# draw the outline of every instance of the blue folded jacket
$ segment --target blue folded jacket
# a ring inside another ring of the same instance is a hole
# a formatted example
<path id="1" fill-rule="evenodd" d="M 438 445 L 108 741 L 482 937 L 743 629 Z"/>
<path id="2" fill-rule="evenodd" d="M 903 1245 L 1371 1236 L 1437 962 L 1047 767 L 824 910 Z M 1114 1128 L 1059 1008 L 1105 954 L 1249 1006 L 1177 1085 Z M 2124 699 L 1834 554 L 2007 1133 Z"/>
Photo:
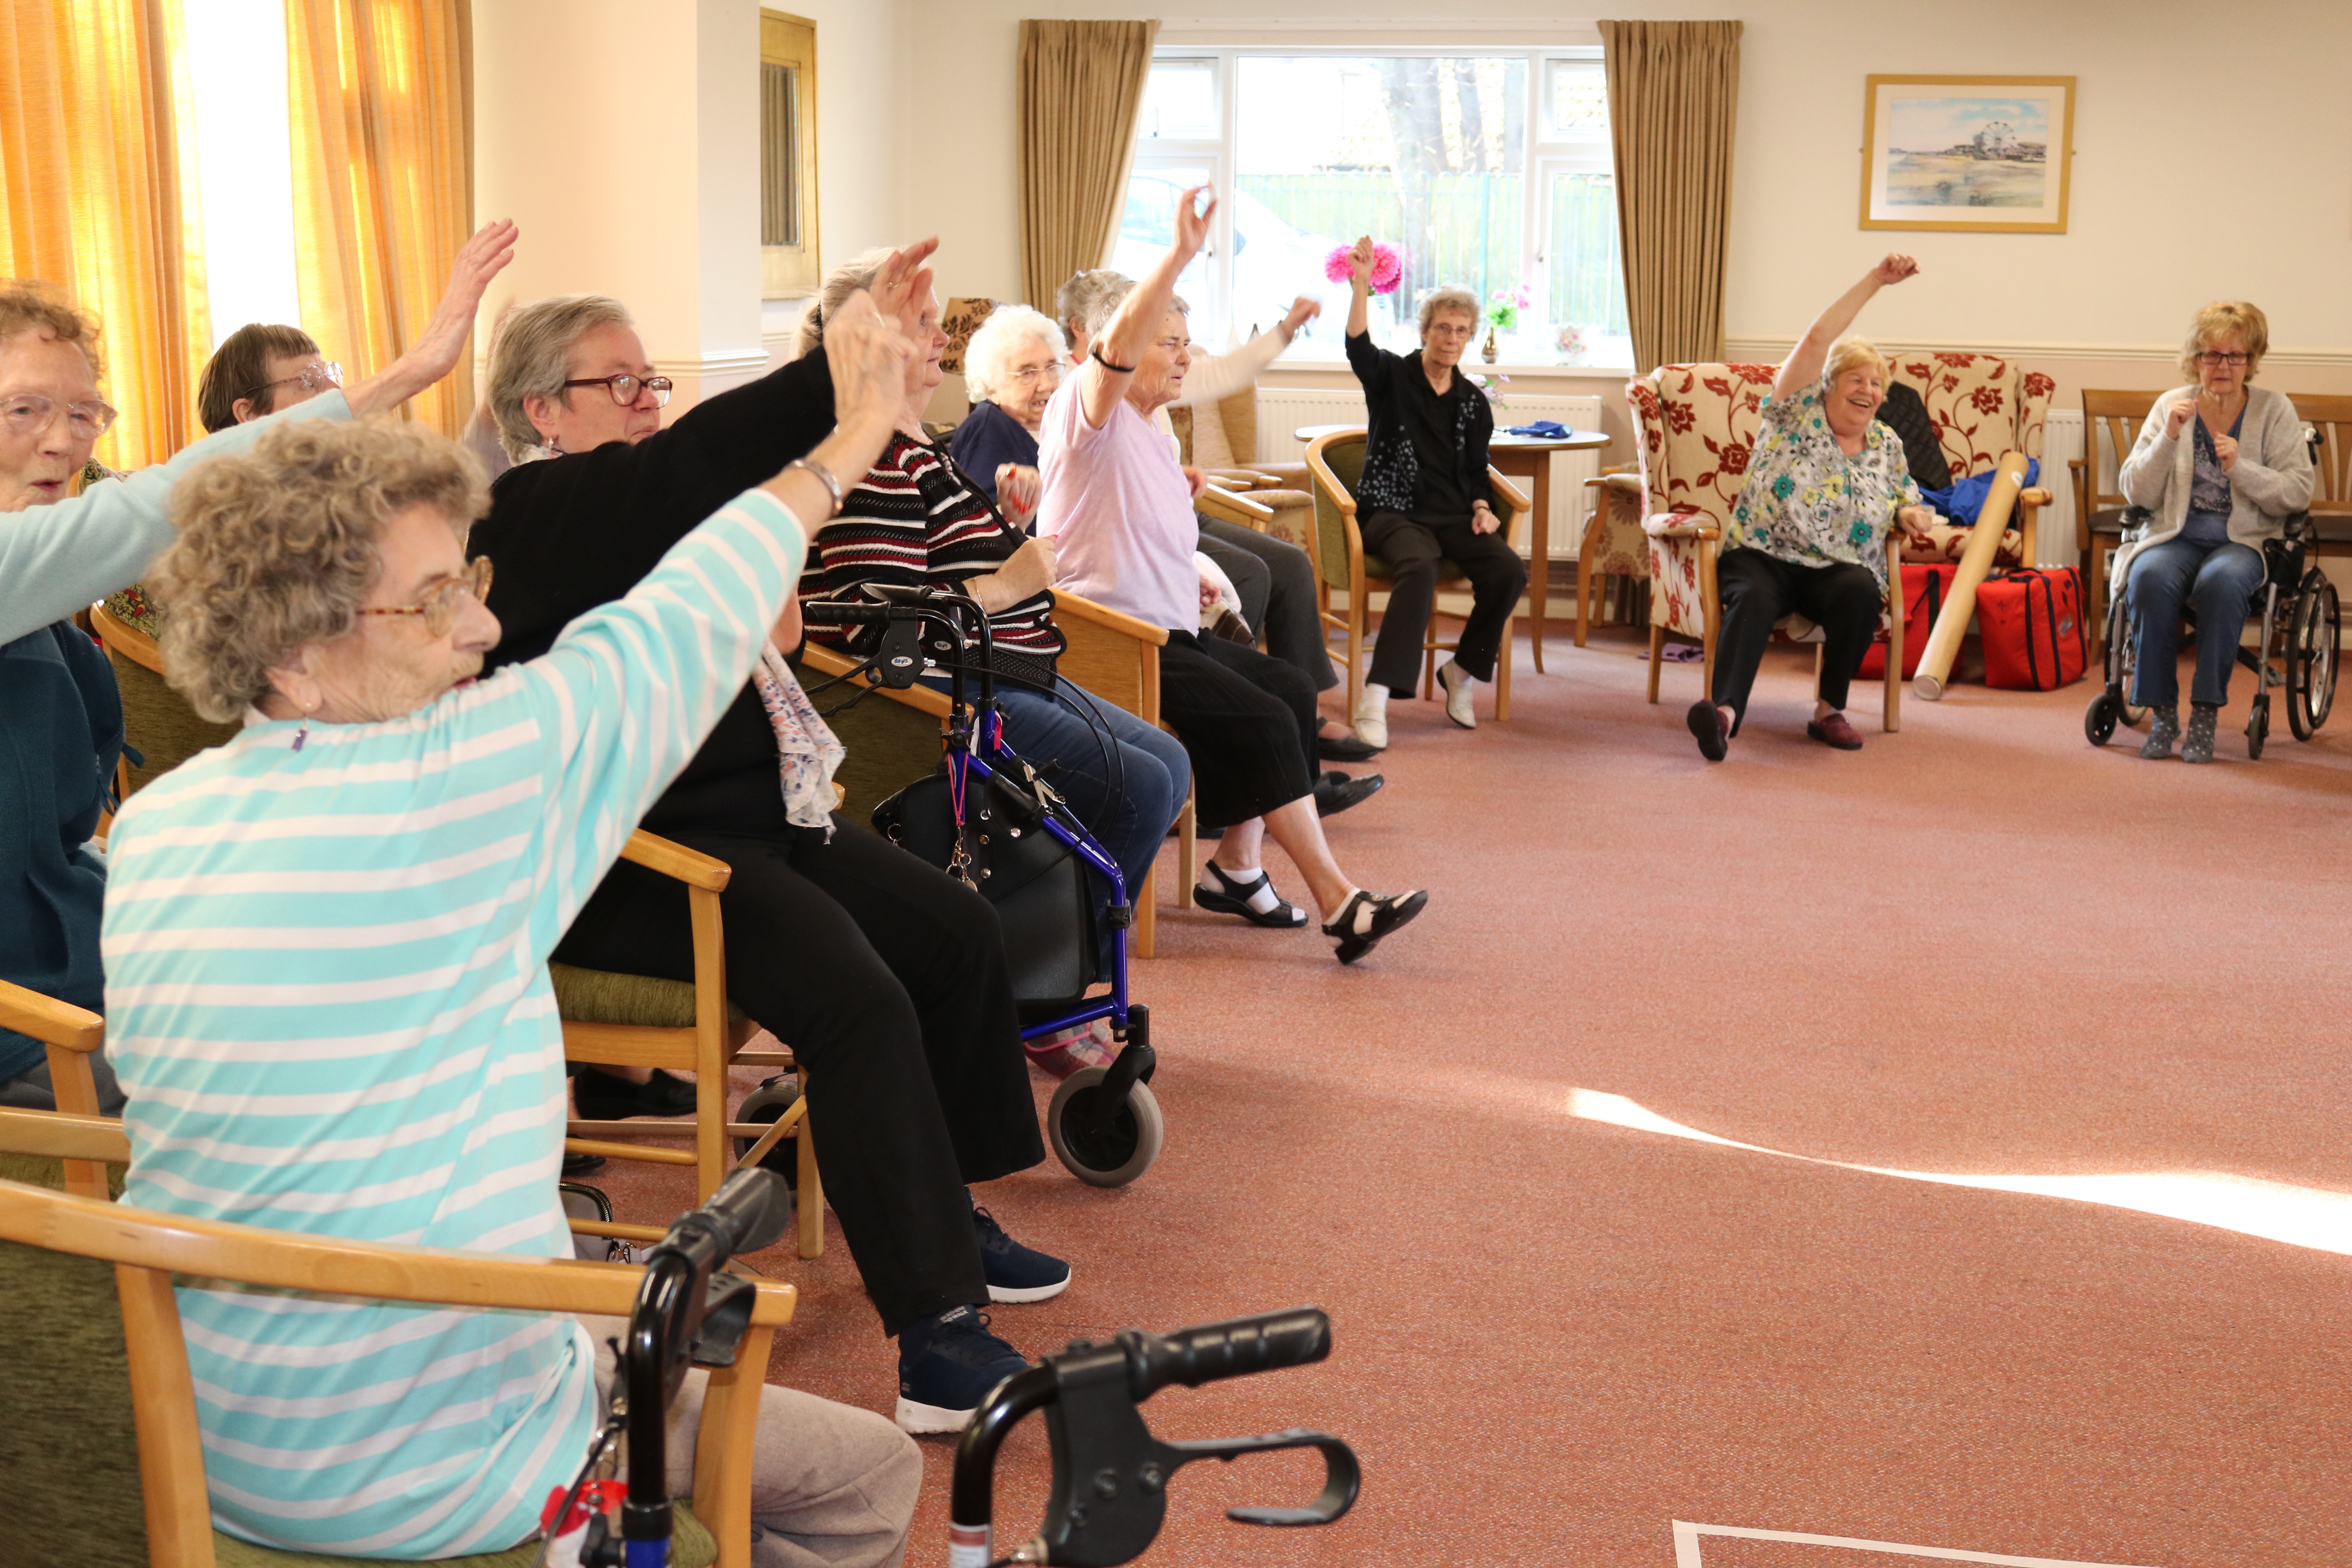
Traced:
<path id="1" fill-rule="evenodd" d="M 1564 439 L 1574 434 L 1570 428 L 1554 421 L 1536 421 L 1527 425 L 1509 427 L 1507 434 L 1546 439 Z"/>
<path id="2" fill-rule="evenodd" d="M 1998 470 L 1994 469 L 1962 479 L 1947 488 L 1932 489 L 1923 489 L 1921 494 L 1928 504 L 1957 521 L 1973 524 L 1977 520 Z M 2037 481 L 2039 459 L 2030 459 L 2023 485 L 2030 487 Z"/>

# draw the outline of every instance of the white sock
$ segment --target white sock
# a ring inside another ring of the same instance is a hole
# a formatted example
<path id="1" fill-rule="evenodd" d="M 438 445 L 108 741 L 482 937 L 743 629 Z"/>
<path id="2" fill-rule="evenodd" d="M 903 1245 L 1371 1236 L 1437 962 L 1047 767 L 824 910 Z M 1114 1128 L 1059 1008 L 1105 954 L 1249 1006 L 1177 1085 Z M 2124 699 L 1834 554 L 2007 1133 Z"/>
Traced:
<path id="1" fill-rule="evenodd" d="M 1367 716 L 1378 719 L 1383 718 L 1390 696 L 1389 689 L 1381 686 L 1368 684 L 1362 689 L 1357 710 L 1359 716 Z"/>
<path id="2" fill-rule="evenodd" d="M 1246 899 L 1246 906 L 1257 914 L 1270 913 L 1281 902 L 1269 879 Z M 1260 877 L 1261 868 L 1255 865 L 1244 868 L 1229 867 L 1213 860 L 1210 862 L 1235 884 L 1246 884 Z"/>
<path id="3" fill-rule="evenodd" d="M 1341 916 L 1348 911 L 1363 889 L 1350 885 L 1343 895 L 1336 911 L 1329 916 L 1325 922 L 1327 926 L 1339 920 Z"/>

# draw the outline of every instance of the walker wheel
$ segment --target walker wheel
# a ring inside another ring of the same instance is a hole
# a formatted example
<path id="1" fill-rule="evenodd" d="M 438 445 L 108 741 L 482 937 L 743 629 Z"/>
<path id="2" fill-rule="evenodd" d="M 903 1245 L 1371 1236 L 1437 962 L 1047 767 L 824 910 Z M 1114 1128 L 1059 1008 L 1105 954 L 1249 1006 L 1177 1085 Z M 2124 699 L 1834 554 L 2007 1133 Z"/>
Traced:
<path id="1" fill-rule="evenodd" d="M 796 1075 L 787 1074 L 772 1079 L 744 1098 L 731 1120 L 740 1122 L 772 1124 L 784 1115 L 801 1097 Z M 798 1170 L 797 1149 L 794 1139 L 781 1138 L 761 1160 L 761 1167 L 775 1173 L 796 1188 Z M 740 1137 L 734 1140 L 736 1159 L 740 1160 L 754 1147 L 755 1140 Z"/>
<path id="2" fill-rule="evenodd" d="M 1047 1130 L 1055 1153 L 1073 1174 L 1089 1185 L 1120 1187 L 1135 1180 L 1156 1161 L 1164 1142 L 1164 1121 L 1150 1087 L 1139 1081 L 1130 1087 L 1124 1106 L 1107 1107 L 1108 1092 L 1100 1087 L 1108 1069 L 1092 1066 L 1075 1072 L 1057 1088 L 1046 1113 Z"/>
<path id="3" fill-rule="evenodd" d="M 2269 700 L 2266 695 L 2256 700 L 2246 727 L 2249 761 L 2259 760 L 2263 752 L 2266 738 L 2269 718 Z"/>
<path id="4" fill-rule="evenodd" d="M 2116 724 L 2118 703 L 2108 692 L 2102 690 L 2093 698 L 2086 710 L 2084 721 L 2086 739 L 2095 747 L 2105 746 L 2113 736 Z"/>

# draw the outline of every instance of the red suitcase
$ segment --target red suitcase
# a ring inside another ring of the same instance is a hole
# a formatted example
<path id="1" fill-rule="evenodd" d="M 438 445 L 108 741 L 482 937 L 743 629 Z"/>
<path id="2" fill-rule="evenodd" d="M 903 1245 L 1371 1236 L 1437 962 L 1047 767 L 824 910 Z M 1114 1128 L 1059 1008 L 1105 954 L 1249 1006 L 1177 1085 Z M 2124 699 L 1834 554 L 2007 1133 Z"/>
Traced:
<path id="1" fill-rule="evenodd" d="M 1978 589 L 1976 611 L 1989 687 L 2006 689 L 2051 690 L 2082 679 L 2087 666 L 2089 643 L 2079 569 L 2069 567 L 2055 569 L 2021 569 L 1987 579 Z"/>
<path id="2" fill-rule="evenodd" d="M 1958 568 L 1954 563 L 1903 563 L 1903 594 L 1906 605 L 1905 645 L 1902 675 L 1906 680 L 1916 675 L 1936 615 L 1948 596 Z M 1861 679 L 1873 679 L 1882 677 L 1885 669 L 1886 644 L 1875 641 L 1864 655 L 1857 674 Z"/>

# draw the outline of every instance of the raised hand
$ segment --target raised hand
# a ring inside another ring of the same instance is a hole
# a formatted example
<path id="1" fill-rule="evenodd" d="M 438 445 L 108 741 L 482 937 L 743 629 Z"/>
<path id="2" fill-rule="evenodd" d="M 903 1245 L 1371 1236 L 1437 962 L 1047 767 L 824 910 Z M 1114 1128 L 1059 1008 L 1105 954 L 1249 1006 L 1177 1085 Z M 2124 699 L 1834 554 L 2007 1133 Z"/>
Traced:
<path id="1" fill-rule="evenodd" d="M 1307 321 L 1319 316 L 1321 304 L 1319 300 L 1306 295 L 1295 298 L 1294 303 L 1280 325 L 1286 340 L 1293 337 Z"/>
<path id="2" fill-rule="evenodd" d="M 2232 471 L 2239 456 L 2240 444 L 2237 438 L 2224 433 L 2215 433 L 2212 437 L 2213 444 L 2217 457 L 2225 473 Z"/>
<path id="3" fill-rule="evenodd" d="M 2189 420 L 2196 416 L 2198 400 L 2194 397 L 2184 397 L 2168 405 L 2167 415 L 2166 439 L 2177 438 Z"/>
<path id="4" fill-rule="evenodd" d="M 842 430 L 862 429 L 877 421 L 885 427 L 894 426 L 904 404 L 907 366 L 915 355 L 914 344 L 904 331 L 880 310 L 871 294 L 861 289 L 835 310 L 824 325 L 824 342 L 834 391 L 836 425 Z M 849 483 L 851 476 L 838 476 Z"/>
<path id="5" fill-rule="evenodd" d="M 1218 204 L 1213 186 L 1205 185 L 1186 189 L 1179 198 L 1174 220 L 1175 240 L 1173 247 L 1187 256 L 1197 255 L 1205 246 L 1211 234 L 1211 223 Z M 1206 194 L 1207 205 L 1196 212 L 1194 205 L 1195 198 Z"/>
<path id="6" fill-rule="evenodd" d="M 893 252 L 877 271 L 869 290 L 877 310 L 895 322 L 898 331 L 912 342 L 923 337 L 920 318 L 931 296 L 935 281 L 934 273 L 923 264 L 937 249 L 940 242 L 935 235 Z M 828 341 L 832 323 L 826 322 Z"/>
<path id="7" fill-rule="evenodd" d="M 1874 276 L 1878 284 L 1883 287 L 1897 284 L 1917 274 L 1920 269 L 1917 262 L 1911 256 L 1896 253 L 1888 253 L 1874 269 Z"/>
<path id="8" fill-rule="evenodd" d="M 1361 237 L 1351 249 L 1349 256 L 1352 286 L 1360 292 L 1368 291 L 1376 262 L 1373 242 L 1369 236 Z"/>
<path id="9" fill-rule="evenodd" d="M 1011 520 L 1023 523 L 1035 512 L 1042 494 L 1042 478 L 1034 467 L 1005 463 L 996 469 L 997 497 L 1001 508 Z"/>

